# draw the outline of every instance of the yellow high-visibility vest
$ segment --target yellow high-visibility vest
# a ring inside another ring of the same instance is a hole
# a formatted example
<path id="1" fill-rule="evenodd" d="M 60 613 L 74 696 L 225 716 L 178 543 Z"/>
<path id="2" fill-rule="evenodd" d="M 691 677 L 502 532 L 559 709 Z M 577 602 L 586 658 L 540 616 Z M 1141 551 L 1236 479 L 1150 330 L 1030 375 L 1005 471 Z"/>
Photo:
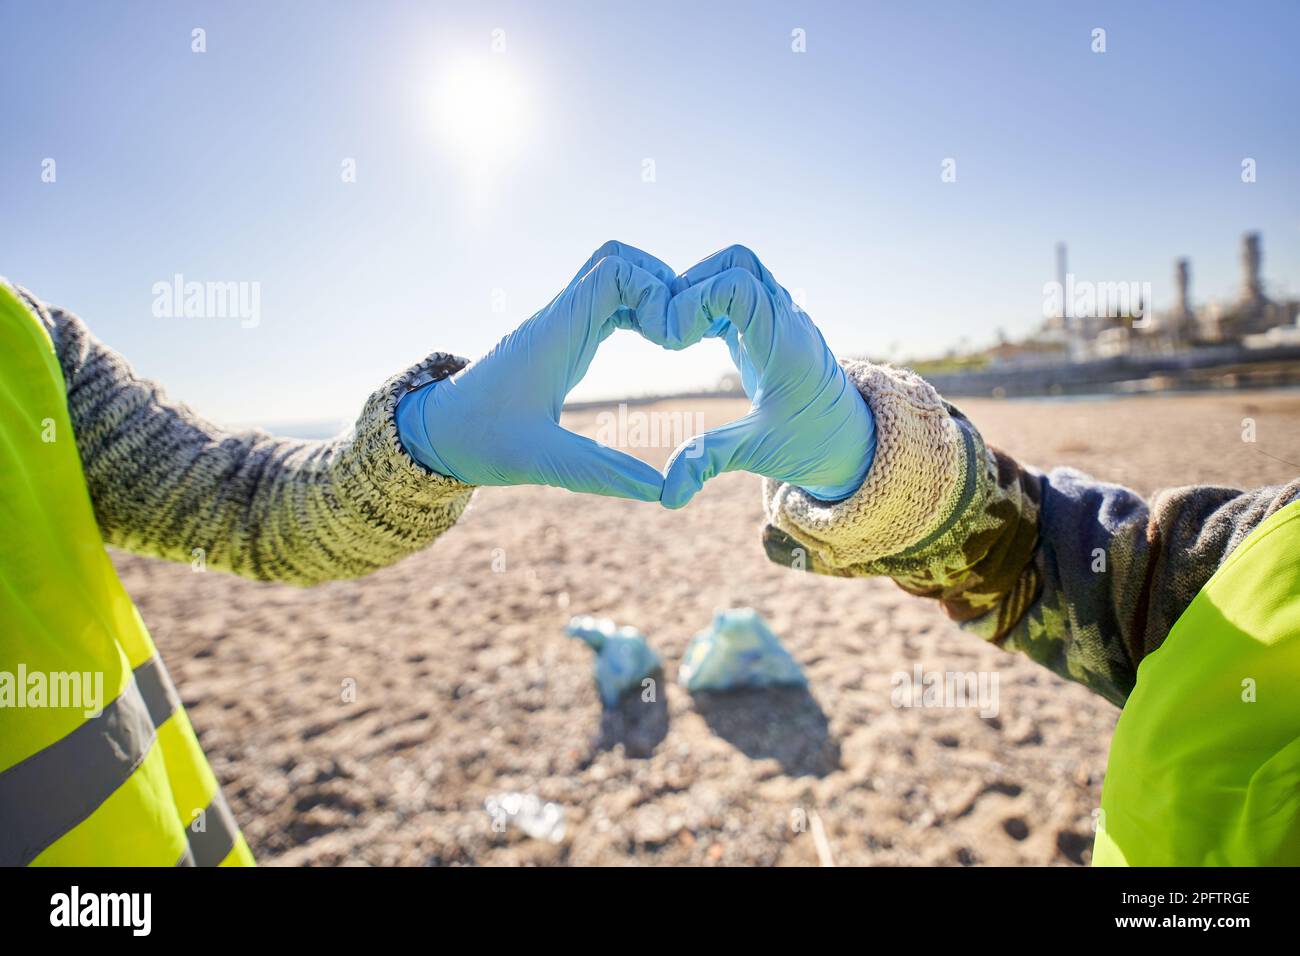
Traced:
<path id="1" fill-rule="evenodd" d="M 40 321 L 0 282 L 0 865 L 243 865 L 253 861 L 144 624 L 109 560 L 97 525 L 68 414 L 64 380 L 49 336 Z"/>
<path id="2" fill-rule="evenodd" d="M 1112 741 L 1094 847 L 1094 865 L 1257 866 L 1300 865 L 1300 502 L 1292 502 L 1258 526 L 1207 582 L 1175 624 L 1163 644 L 1140 664 L 1134 688 L 1123 709 Z"/>

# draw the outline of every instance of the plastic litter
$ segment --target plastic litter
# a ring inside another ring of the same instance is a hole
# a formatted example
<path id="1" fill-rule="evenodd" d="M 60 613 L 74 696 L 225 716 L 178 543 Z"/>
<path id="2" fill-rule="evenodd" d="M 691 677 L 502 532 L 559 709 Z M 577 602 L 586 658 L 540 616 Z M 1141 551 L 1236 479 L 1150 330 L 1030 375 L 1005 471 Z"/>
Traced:
<path id="1" fill-rule="evenodd" d="M 594 674 L 602 702 L 609 707 L 615 706 L 624 693 L 633 688 L 639 688 L 644 680 L 660 670 L 662 666 L 658 655 L 647 645 L 645 636 L 638 630 L 629 626 L 619 627 L 610 619 L 600 619 L 589 616 L 580 616 L 572 619 L 565 629 L 567 635 L 581 639 L 595 650 Z"/>
<path id="2" fill-rule="evenodd" d="M 690 692 L 727 690 L 781 685 L 807 687 L 807 679 L 800 667 L 757 611 L 750 607 L 716 612 L 710 628 L 695 634 L 685 652 L 678 673 L 679 682 Z"/>
<path id="3" fill-rule="evenodd" d="M 556 843 L 562 841 L 565 833 L 565 816 L 563 808 L 552 802 L 543 803 L 537 795 L 514 792 L 505 792 L 485 798 L 484 807 L 494 822 L 511 823 L 517 826 L 529 837 Z"/>

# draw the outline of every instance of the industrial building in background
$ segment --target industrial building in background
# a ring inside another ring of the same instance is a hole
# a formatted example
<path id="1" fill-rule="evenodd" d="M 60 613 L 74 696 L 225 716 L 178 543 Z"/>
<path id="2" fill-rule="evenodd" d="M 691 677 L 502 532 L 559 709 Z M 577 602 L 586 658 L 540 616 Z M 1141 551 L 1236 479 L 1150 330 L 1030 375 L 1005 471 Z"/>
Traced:
<path id="1" fill-rule="evenodd" d="M 1081 280 L 1069 272 L 1066 243 L 1056 244 L 1056 278 L 1043 286 L 1043 321 L 1029 336 L 1015 342 L 1000 334 L 993 347 L 966 353 L 952 351 L 939 359 L 908 362 L 949 395 L 1017 395 L 1152 391 L 1165 389 L 1300 384 L 1300 298 L 1269 298 L 1263 278 L 1261 238 L 1255 231 L 1241 237 L 1241 287 L 1233 299 L 1196 303 L 1191 293 L 1192 267 L 1188 257 L 1175 260 L 1174 302 L 1167 310 L 1153 310 L 1150 282 Z"/>

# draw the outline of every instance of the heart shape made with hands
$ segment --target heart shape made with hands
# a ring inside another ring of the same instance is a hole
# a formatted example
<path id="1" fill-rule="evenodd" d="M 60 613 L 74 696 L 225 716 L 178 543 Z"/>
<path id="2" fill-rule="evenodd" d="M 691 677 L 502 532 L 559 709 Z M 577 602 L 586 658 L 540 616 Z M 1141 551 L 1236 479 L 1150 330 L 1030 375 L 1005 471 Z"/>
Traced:
<path id="1" fill-rule="evenodd" d="M 655 257 L 625 243 L 607 242 L 598 249 L 554 300 L 502 340 L 488 354 L 451 377 L 404 396 L 398 408 L 398 427 L 404 443 L 425 466 L 473 485 L 547 484 L 584 492 L 658 501 L 671 508 L 684 506 L 710 477 L 725 471 L 744 470 L 796 484 L 825 500 L 849 495 L 863 482 L 875 444 L 872 414 L 826 346 L 818 330 L 750 250 L 736 245 L 710 256 L 680 276 Z M 665 349 L 681 350 L 709 337 L 725 339 L 752 407 L 744 418 L 690 439 L 675 451 L 664 473 L 631 456 L 565 430 L 558 423 L 564 399 L 585 374 L 601 342 L 617 329 L 632 329 Z"/>
<path id="2" fill-rule="evenodd" d="M 797 485 L 820 500 L 835 501 L 849 496 L 862 484 L 874 455 L 875 435 L 873 414 L 809 317 L 750 250 L 736 244 L 708 257 L 675 279 L 667 316 L 665 348 L 684 348 L 704 338 L 724 338 L 752 408 L 743 418 L 690 439 L 674 453 L 666 466 L 661 501 L 668 508 L 683 507 L 713 475 L 738 469 Z"/>

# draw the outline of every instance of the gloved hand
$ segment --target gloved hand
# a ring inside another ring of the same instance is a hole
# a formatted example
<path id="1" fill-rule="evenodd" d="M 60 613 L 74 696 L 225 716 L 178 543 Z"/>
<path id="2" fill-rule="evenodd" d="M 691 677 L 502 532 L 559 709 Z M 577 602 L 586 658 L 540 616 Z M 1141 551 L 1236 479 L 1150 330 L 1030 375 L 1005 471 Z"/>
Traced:
<path id="1" fill-rule="evenodd" d="M 649 322 L 654 337 L 661 337 L 673 271 L 659 260 L 632 247 L 611 241 L 596 251 L 565 289 L 547 306 L 499 342 L 487 355 L 450 377 L 404 395 L 398 405 L 396 417 L 400 440 L 413 457 L 432 470 L 474 485 L 544 484 L 585 492 L 645 500 L 659 500 L 663 476 L 647 463 L 560 428 L 558 421 L 565 396 L 584 376 L 601 342 L 617 328 L 638 328 Z"/>
<path id="2" fill-rule="evenodd" d="M 875 452 L 875 427 L 872 412 L 828 348 L 818 330 L 750 250 L 735 245 L 702 261 L 675 280 L 665 326 L 666 347 L 683 348 L 704 337 L 724 337 L 753 408 L 745 417 L 692 439 L 675 451 L 666 470 L 661 501 L 669 509 L 685 505 L 710 477 L 725 471 L 744 470 L 794 484 L 820 500 L 834 501 L 848 497 L 863 484 Z"/>

